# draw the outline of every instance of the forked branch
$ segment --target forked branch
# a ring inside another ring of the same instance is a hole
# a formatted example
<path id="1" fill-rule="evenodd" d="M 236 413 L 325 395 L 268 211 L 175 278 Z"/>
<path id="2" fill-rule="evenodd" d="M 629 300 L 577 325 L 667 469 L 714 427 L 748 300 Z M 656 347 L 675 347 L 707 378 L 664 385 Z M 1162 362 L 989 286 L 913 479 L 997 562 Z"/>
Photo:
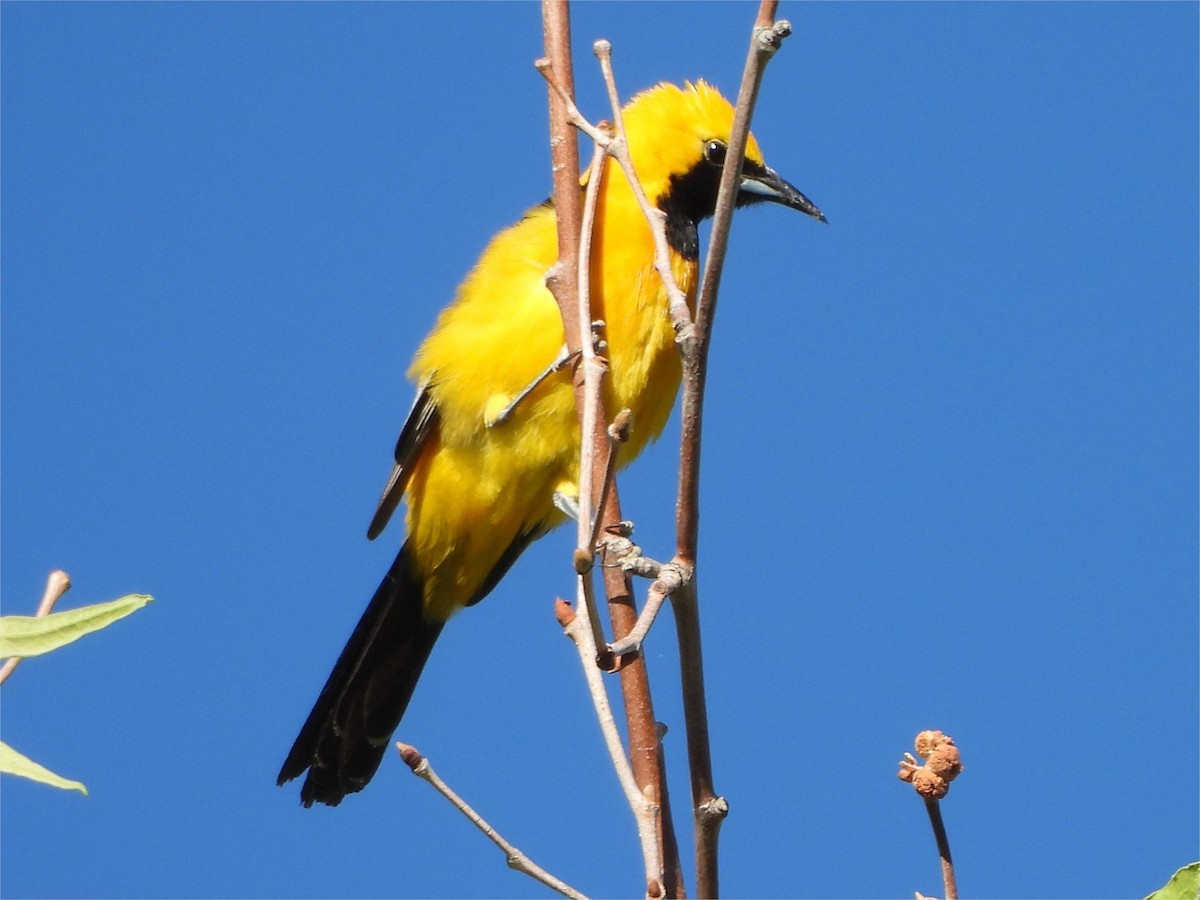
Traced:
<path id="1" fill-rule="evenodd" d="M 574 327 L 590 319 L 580 307 L 578 287 L 589 271 L 588 259 L 579 252 L 583 212 L 580 207 L 576 134 L 569 121 L 570 110 L 579 118 L 573 99 L 573 74 L 571 65 L 569 16 L 567 0 L 542 0 L 546 58 L 537 64 L 550 86 L 549 92 L 555 204 L 560 258 L 547 281 L 559 304 L 570 350 L 580 350 L 589 340 Z M 674 837 L 667 808 L 665 780 L 658 751 L 657 730 L 644 663 L 640 660 L 621 668 L 620 673 L 631 752 L 629 759 L 638 797 L 629 796 L 642 840 L 648 894 L 682 896 L 682 886 Z M 581 366 L 575 377 L 576 407 L 581 419 L 582 446 L 591 445 L 579 494 L 588 497 L 586 506 L 597 510 L 596 521 L 612 523 L 621 520 L 617 488 L 611 476 L 612 460 L 598 378 L 586 379 L 595 366 Z M 633 625 L 634 613 L 623 600 L 628 591 L 623 574 L 605 569 L 605 586 L 615 634 L 625 634 Z M 582 543 L 592 530 L 592 515 L 580 515 L 580 545 L 576 551 L 579 602 L 593 612 L 590 560 L 594 545 Z M 597 710 L 608 702 L 601 684 L 599 693 L 592 691 Z M 625 764 L 624 754 L 616 754 L 613 761 L 620 778 Z M 595 648 L 584 668 L 595 668 Z"/>

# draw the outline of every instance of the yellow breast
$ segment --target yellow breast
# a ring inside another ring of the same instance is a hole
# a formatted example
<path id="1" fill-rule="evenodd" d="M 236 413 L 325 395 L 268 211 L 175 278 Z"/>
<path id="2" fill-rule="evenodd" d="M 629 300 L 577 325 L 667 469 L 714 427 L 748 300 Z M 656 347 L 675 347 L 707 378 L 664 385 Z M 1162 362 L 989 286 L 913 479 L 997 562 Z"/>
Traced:
<path id="1" fill-rule="evenodd" d="M 553 211 L 541 207 L 493 240 L 417 353 L 409 375 L 419 382 L 427 378 L 439 415 L 439 435 L 410 480 L 408 495 L 409 538 L 421 547 L 428 611 L 442 619 L 469 597 L 518 533 L 550 527 L 562 519 L 553 505 L 553 493 L 578 481 L 579 429 L 569 368 L 547 379 L 519 403 L 505 422 L 489 428 L 490 413 L 530 385 L 556 357 L 565 342 L 559 310 L 543 279 L 558 255 Z M 621 191 L 609 191 L 598 212 L 591 274 L 592 316 L 604 320 L 610 371 L 606 384 L 606 406 L 610 417 L 623 407 L 633 412 L 633 433 L 619 460 L 624 465 L 662 431 L 671 411 L 681 375 L 665 291 L 654 268 L 654 245 L 640 210 L 632 217 Z M 689 298 L 695 287 L 696 265 L 678 258 L 673 260 L 676 278 Z"/>

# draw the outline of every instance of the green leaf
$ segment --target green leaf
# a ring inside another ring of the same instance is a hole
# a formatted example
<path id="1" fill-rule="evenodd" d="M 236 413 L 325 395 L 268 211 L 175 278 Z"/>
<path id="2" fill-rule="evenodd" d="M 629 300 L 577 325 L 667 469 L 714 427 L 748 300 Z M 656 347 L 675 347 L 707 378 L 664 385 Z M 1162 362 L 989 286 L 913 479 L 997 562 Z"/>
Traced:
<path id="1" fill-rule="evenodd" d="M 81 607 L 40 617 L 18 616 L 0 617 L 0 658 L 35 656 L 49 652 L 74 641 L 87 634 L 103 628 L 143 607 L 154 599 L 147 595 L 131 594 L 113 601 Z"/>
<path id="2" fill-rule="evenodd" d="M 1163 887 L 1150 894 L 1146 900 L 1196 900 L 1200 895 L 1200 862 L 1195 862 L 1180 868 Z"/>
<path id="3" fill-rule="evenodd" d="M 77 790 L 86 796 L 88 793 L 85 785 L 80 782 L 64 778 L 54 773 L 16 751 L 0 740 L 0 772 L 16 775 L 63 789 Z"/>

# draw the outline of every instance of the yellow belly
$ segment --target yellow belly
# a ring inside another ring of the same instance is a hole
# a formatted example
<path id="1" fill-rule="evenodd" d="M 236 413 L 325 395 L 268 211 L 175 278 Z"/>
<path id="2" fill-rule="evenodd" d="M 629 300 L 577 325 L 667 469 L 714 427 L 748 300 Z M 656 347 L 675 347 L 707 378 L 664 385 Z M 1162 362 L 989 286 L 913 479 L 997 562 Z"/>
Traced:
<path id="1" fill-rule="evenodd" d="M 428 376 L 439 415 L 439 437 L 425 450 L 409 484 L 407 524 L 414 557 L 425 583 L 426 616 L 440 622 L 473 597 L 513 541 L 524 532 L 548 529 L 563 519 L 553 504 L 553 491 L 578 482 L 579 430 L 569 369 L 551 376 L 523 399 L 505 422 L 489 429 L 485 420 L 500 398 L 516 396 L 548 366 L 564 344 L 561 318 L 543 277 L 558 255 L 554 219 L 549 210 L 539 210 L 495 238 L 417 354 L 409 375 L 419 382 Z M 661 433 L 674 403 L 681 374 L 664 290 L 653 266 L 653 247 L 647 230 L 644 242 L 631 239 L 628 228 L 619 237 L 620 253 L 611 250 L 618 238 L 602 225 L 593 253 L 592 316 L 604 319 L 610 371 L 606 384 L 606 406 L 610 417 L 623 407 L 633 412 L 633 432 L 619 459 L 623 466 Z M 696 264 L 676 259 L 676 276 L 689 298 L 694 287 Z"/>

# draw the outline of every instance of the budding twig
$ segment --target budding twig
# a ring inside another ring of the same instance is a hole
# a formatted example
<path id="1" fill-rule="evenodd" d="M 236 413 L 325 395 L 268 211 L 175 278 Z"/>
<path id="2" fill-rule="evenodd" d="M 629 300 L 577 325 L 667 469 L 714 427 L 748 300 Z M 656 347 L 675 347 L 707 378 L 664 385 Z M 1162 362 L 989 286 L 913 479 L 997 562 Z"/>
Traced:
<path id="1" fill-rule="evenodd" d="M 940 800 L 948 794 L 950 784 L 962 771 L 963 767 L 960 754 L 952 738 L 939 731 L 927 730 L 919 733 L 915 741 L 915 751 L 925 762 L 918 764 L 912 753 L 906 753 L 900 763 L 899 779 L 911 783 L 924 801 L 938 849 L 945 891 L 945 900 L 957 900 L 956 876 L 947 835 L 940 809 Z"/>

